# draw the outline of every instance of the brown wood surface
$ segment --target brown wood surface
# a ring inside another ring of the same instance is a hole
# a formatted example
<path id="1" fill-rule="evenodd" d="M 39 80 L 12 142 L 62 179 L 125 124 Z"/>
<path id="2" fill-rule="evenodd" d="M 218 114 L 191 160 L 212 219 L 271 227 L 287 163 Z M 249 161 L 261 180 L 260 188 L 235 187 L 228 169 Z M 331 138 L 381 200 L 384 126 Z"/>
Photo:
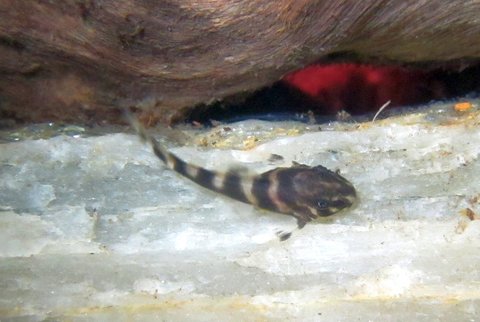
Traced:
<path id="1" fill-rule="evenodd" d="M 195 104 L 211 101 L 271 84 L 287 72 L 333 53 L 353 52 L 361 56 L 401 62 L 437 62 L 474 59 L 480 57 L 480 1 L 339 0 L 335 1 L 291 0 L 166 0 L 0 0 L 0 117 L 26 121 L 119 121 L 118 108 L 133 106 L 154 110 L 155 116 L 163 121 L 178 120 Z"/>

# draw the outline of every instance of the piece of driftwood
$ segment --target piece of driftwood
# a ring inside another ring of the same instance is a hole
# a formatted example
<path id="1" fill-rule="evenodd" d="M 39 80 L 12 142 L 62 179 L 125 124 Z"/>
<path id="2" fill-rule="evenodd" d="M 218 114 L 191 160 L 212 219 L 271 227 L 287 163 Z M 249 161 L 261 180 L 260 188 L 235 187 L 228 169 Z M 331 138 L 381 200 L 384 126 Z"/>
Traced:
<path id="1" fill-rule="evenodd" d="M 0 117 L 26 121 L 119 121 L 119 108 L 134 106 L 153 110 L 153 117 L 164 121 L 180 120 L 194 105 L 249 91 L 272 83 L 288 72 L 333 53 L 350 52 L 362 57 L 377 57 L 386 61 L 409 62 L 436 62 L 469 60 L 480 57 L 480 19 L 480 1 L 410 1 L 340 0 L 336 1 L 290 0 L 194 0 L 22 0 L 0 0 Z"/>

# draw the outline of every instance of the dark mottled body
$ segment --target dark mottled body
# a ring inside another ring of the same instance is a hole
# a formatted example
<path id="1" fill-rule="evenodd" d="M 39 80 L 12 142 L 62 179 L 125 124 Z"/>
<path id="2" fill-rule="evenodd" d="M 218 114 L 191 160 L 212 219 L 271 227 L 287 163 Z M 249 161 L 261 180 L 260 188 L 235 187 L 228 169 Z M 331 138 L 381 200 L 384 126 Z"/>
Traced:
<path id="1" fill-rule="evenodd" d="M 171 169 L 204 187 L 242 202 L 251 204 L 260 208 L 297 217 L 298 227 L 302 228 L 307 222 L 320 216 L 328 216 L 352 205 L 356 198 L 356 192 L 351 183 L 337 173 L 331 171 L 322 166 L 312 167 L 295 163 L 289 168 L 281 167 L 253 176 L 246 176 L 234 171 L 222 173 L 189 164 L 165 149 L 137 123 L 133 123 L 142 139 L 148 142 L 152 145 L 155 154 Z M 285 234 L 282 239 L 288 238 L 290 234 Z"/>

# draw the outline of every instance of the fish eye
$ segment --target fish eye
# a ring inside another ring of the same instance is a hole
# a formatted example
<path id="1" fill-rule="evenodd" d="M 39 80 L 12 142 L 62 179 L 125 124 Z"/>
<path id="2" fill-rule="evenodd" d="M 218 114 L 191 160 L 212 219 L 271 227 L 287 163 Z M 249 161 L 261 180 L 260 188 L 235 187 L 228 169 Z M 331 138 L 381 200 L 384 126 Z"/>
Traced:
<path id="1" fill-rule="evenodd" d="M 329 204 L 326 200 L 321 200 L 317 201 L 317 206 L 321 209 L 323 209 L 328 208 Z"/>

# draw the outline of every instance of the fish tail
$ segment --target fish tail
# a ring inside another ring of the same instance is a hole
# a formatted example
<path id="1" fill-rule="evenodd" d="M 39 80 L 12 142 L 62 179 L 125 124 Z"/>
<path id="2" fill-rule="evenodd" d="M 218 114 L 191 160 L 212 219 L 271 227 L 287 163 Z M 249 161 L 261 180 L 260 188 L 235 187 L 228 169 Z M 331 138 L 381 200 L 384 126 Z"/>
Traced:
<path id="1" fill-rule="evenodd" d="M 129 123 L 135 130 L 143 142 L 151 145 L 156 156 L 162 160 L 167 166 L 171 167 L 168 161 L 170 153 L 152 136 L 149 134 L 145 128 L 140 122 L 131 112 L 125 109 L 124 113 L 126 118 Z"/>

